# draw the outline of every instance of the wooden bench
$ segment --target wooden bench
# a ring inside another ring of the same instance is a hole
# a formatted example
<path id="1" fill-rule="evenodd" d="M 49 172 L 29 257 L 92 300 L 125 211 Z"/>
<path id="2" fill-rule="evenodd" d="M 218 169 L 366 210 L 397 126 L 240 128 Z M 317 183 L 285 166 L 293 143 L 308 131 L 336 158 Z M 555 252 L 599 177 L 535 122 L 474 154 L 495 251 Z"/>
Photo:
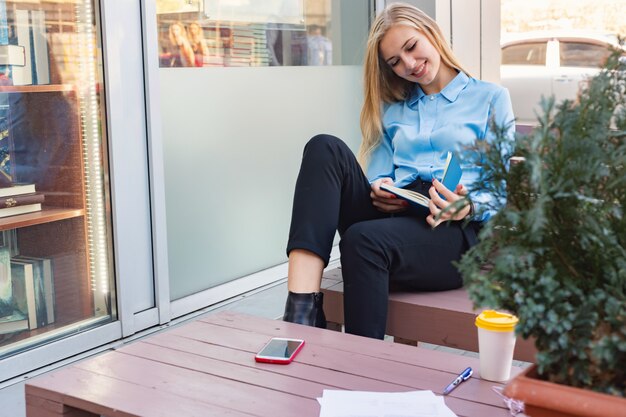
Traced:
<path id="1" fill-rule="evenodd" d="M 389 296 L 388 316 L 386 334 L 393 336 L 396 342 L 417 345 L 417 341 L 477 352 L 478 350 L 478 338 L 474 320 L 479 311 L 475 311 L 465 289 L 437 292 L 391 292 Z M 343 322 L 343 283 L 340 268 L 325 271 L 322 286 L 324 297 L 324 310 L 330 329 L 338 330 Z M 521 361 L 534 362 L 536 351 L 533 341 L 517 338 L 514 358 Z"/>
<path id="2" fill-rule="evenodd" d="M 26 413 L 27 417 L 92 417 L 173 416 L 177 417 L 228 416 L 316 417 L 320 415 L 320 405 L 317 400 L 325 389 L 385 392 L 402 392 L 416 390 L 431 390 L 438 395 L 467 366 L 476 370 L 473 376 L 441 400 L 459 417 L 510 417 L 509 411 L 502 400 L 492 391 L 492 386 L 503 385 L 480 379 L 480 365 L 477 359 L 432 350 L 387 343 L 378 340 L 225 311 L 209 315 L 146 337 L 105 353 L 29 380 L 25 386 Z M 289 337 L 306 339 L 305 346 L 292 363 L 287 366 L 257 363 L 252 358 L 271 337 Z M 512 367 L 512 376 L 519 374 L 520 368 Z"/>

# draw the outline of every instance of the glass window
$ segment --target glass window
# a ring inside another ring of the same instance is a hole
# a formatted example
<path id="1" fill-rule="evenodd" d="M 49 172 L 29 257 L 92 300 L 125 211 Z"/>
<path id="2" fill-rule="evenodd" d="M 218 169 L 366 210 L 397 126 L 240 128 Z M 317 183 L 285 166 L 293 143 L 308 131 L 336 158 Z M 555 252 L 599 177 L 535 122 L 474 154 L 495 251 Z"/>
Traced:
<path id="1" fill-rule="evenodd" d="M 0 135 L 0 358 L 45 342 L 111 321 L 114 315 L 111 268 L 110 226 L 106 188 L 106 149 L 101 56 L 96 4 L 93 0 L 0 1 Z"/>
<path id="2" fill-rule="evenodd" d="M 362 61 L 374 3 L 363 0 L 301 1 L 304 5 L 306 26 L 318 25 L 332 42 L 332 66 L 309 68 L 295 67 L 255 69 L 220 69 L 212 68 L 178 69 L 160 68 L 159 75 L 161 102 L 165 182 L 170 298 L 175 301 L 229 282 L 233 284 L 215 290 L 218 297 L 253 289 L 257 281 L 245 279 L 235 283 L 240 278 L 285 262 L 284 246 L 288 230 L 293 194 L 293 188 L 303 147 L 311 132 L 334 132 L 353 149 L 357 149 L 360 138 L 358 123 L 362 91 Z M 296 12 L 281 14 L 280 29 L 276 29 L 277 41 L 282 43 L 282 65 L 304 65 L 304 57 L 294 40 L 308 31 L 285 26 L 292 24 Z M 229 183 L 240 184 L 272 182 L 272 187 L 246 187 L 250 191 L 242 194 L 238 187 L 222 187 L 218 197 L 206 184 L 206 178 L 223 178 L 226 172 Z M 250 10 L 240 9 L 238 14 L 252 20 L 259 13 L 261 0 L 238 1 L 250 5 Z M 205 25 L 219 25 L 225 36 L 231 31 L 230 23 L 209 21 Z M 253 217 L 247 203 L 241 199 L 255 200 Z M 171 17 L 184 22 L 187 11 Z M 268 24 L 260 37 L 266 36 L 273 26 Z M 317 57 L 305 62 L 323 62 L 321 53 Z M 304 99 L 294 100 L 294 90 Z M 166 17 L 161 14 L 153 18 L 161 21 Z"/>
<path id="3" fill-rule="evenodd" d="M 611 52 L 607 45 L 602 45 L 589 43 L 561 41 L 560 44 L 560 66 L 571 67 L 603 67 Z"/>
<path id="4" fill-rule="evenodd" d="M 517 44 L 505 47 L 502 51 L 502 65 L 546 65 L 546 42 L 533 42 L 529 43 Z"/>
<path id="5" fill-rule="evenodd" d="M 225 0 L 198 0 L 194 1 L 172 0 L 157 0 L 160 67 L 263 66 L 345 65 L 360 65 L 360 54 L 354 54 L 354 50 L 363 50 L 364 44 L 350 44 L 353 34 L 337 33 L 342 24 L 333 21 L 332 15 L 341 15 L 342 2 L 327 0 L 245 0 L 241 1 Z M 367 26 L 353 28 L 359 41 L 367 36 Z M 344 15 L 344 26 L 349 25 Z"/>

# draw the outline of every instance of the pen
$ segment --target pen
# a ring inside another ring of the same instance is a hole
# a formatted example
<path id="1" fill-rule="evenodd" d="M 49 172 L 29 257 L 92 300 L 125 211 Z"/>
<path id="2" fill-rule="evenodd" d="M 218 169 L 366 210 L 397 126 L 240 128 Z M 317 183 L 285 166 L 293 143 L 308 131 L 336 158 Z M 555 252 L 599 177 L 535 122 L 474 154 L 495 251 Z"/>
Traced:
<path id="1" fill-rule="evenodd" d="M 452 382 L 444 389 L 443 394 L 443 395 L 447 395 L 462 382 L 465 381 L 470 378 L 473 372 L 472 368 L 468 367 Z"/>

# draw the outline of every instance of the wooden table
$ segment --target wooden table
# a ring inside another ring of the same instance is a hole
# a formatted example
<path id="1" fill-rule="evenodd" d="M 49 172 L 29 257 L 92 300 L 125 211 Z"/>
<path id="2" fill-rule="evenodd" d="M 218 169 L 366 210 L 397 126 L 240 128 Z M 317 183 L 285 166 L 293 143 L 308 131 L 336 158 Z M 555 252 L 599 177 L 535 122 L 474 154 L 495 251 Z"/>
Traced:
<path id="1" fill-rule="evenodd" d="M 27 416 L 47 417 L 52 416 L 78 417 L 97 416 L 161 416 L 174 417 L 197 416 L 318 416 L 321 408 L 315 398 L 321 397 L 323 389 L 336 389 L 397 392 L 415 390 L 431 390 L 437 394 L 467 366 L 475 368 L 475 376 L 463 383 L 444 400 L 458 416 L 495 417 L 510 416 L 500 399 L 490 389 L 497 384 L 479 379 L 479 360 L 468 357 L 381 341 L 325 330 L 227 312 L 221 312 L 153 335 L 116 349 L 35 378 L 26 384 Z M 286 365 L 258 364 L 252 357 L 272 336 L 303 338 L 307 343 L 293 363 Z"/>

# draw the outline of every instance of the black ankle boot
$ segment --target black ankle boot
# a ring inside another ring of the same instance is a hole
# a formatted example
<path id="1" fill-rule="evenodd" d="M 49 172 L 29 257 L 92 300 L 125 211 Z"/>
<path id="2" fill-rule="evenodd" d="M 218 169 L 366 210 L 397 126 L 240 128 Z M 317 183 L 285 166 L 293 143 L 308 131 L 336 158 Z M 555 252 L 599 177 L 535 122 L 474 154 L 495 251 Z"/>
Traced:
<path id="1" fill-rule="evenodd" d="M 323 309 L 323 292 L 311 293 L 295 293 L 290 291 L 287 298 L 283 320 L 289 322 L 321 328 L 326 328 L 326 320 Z"/>

